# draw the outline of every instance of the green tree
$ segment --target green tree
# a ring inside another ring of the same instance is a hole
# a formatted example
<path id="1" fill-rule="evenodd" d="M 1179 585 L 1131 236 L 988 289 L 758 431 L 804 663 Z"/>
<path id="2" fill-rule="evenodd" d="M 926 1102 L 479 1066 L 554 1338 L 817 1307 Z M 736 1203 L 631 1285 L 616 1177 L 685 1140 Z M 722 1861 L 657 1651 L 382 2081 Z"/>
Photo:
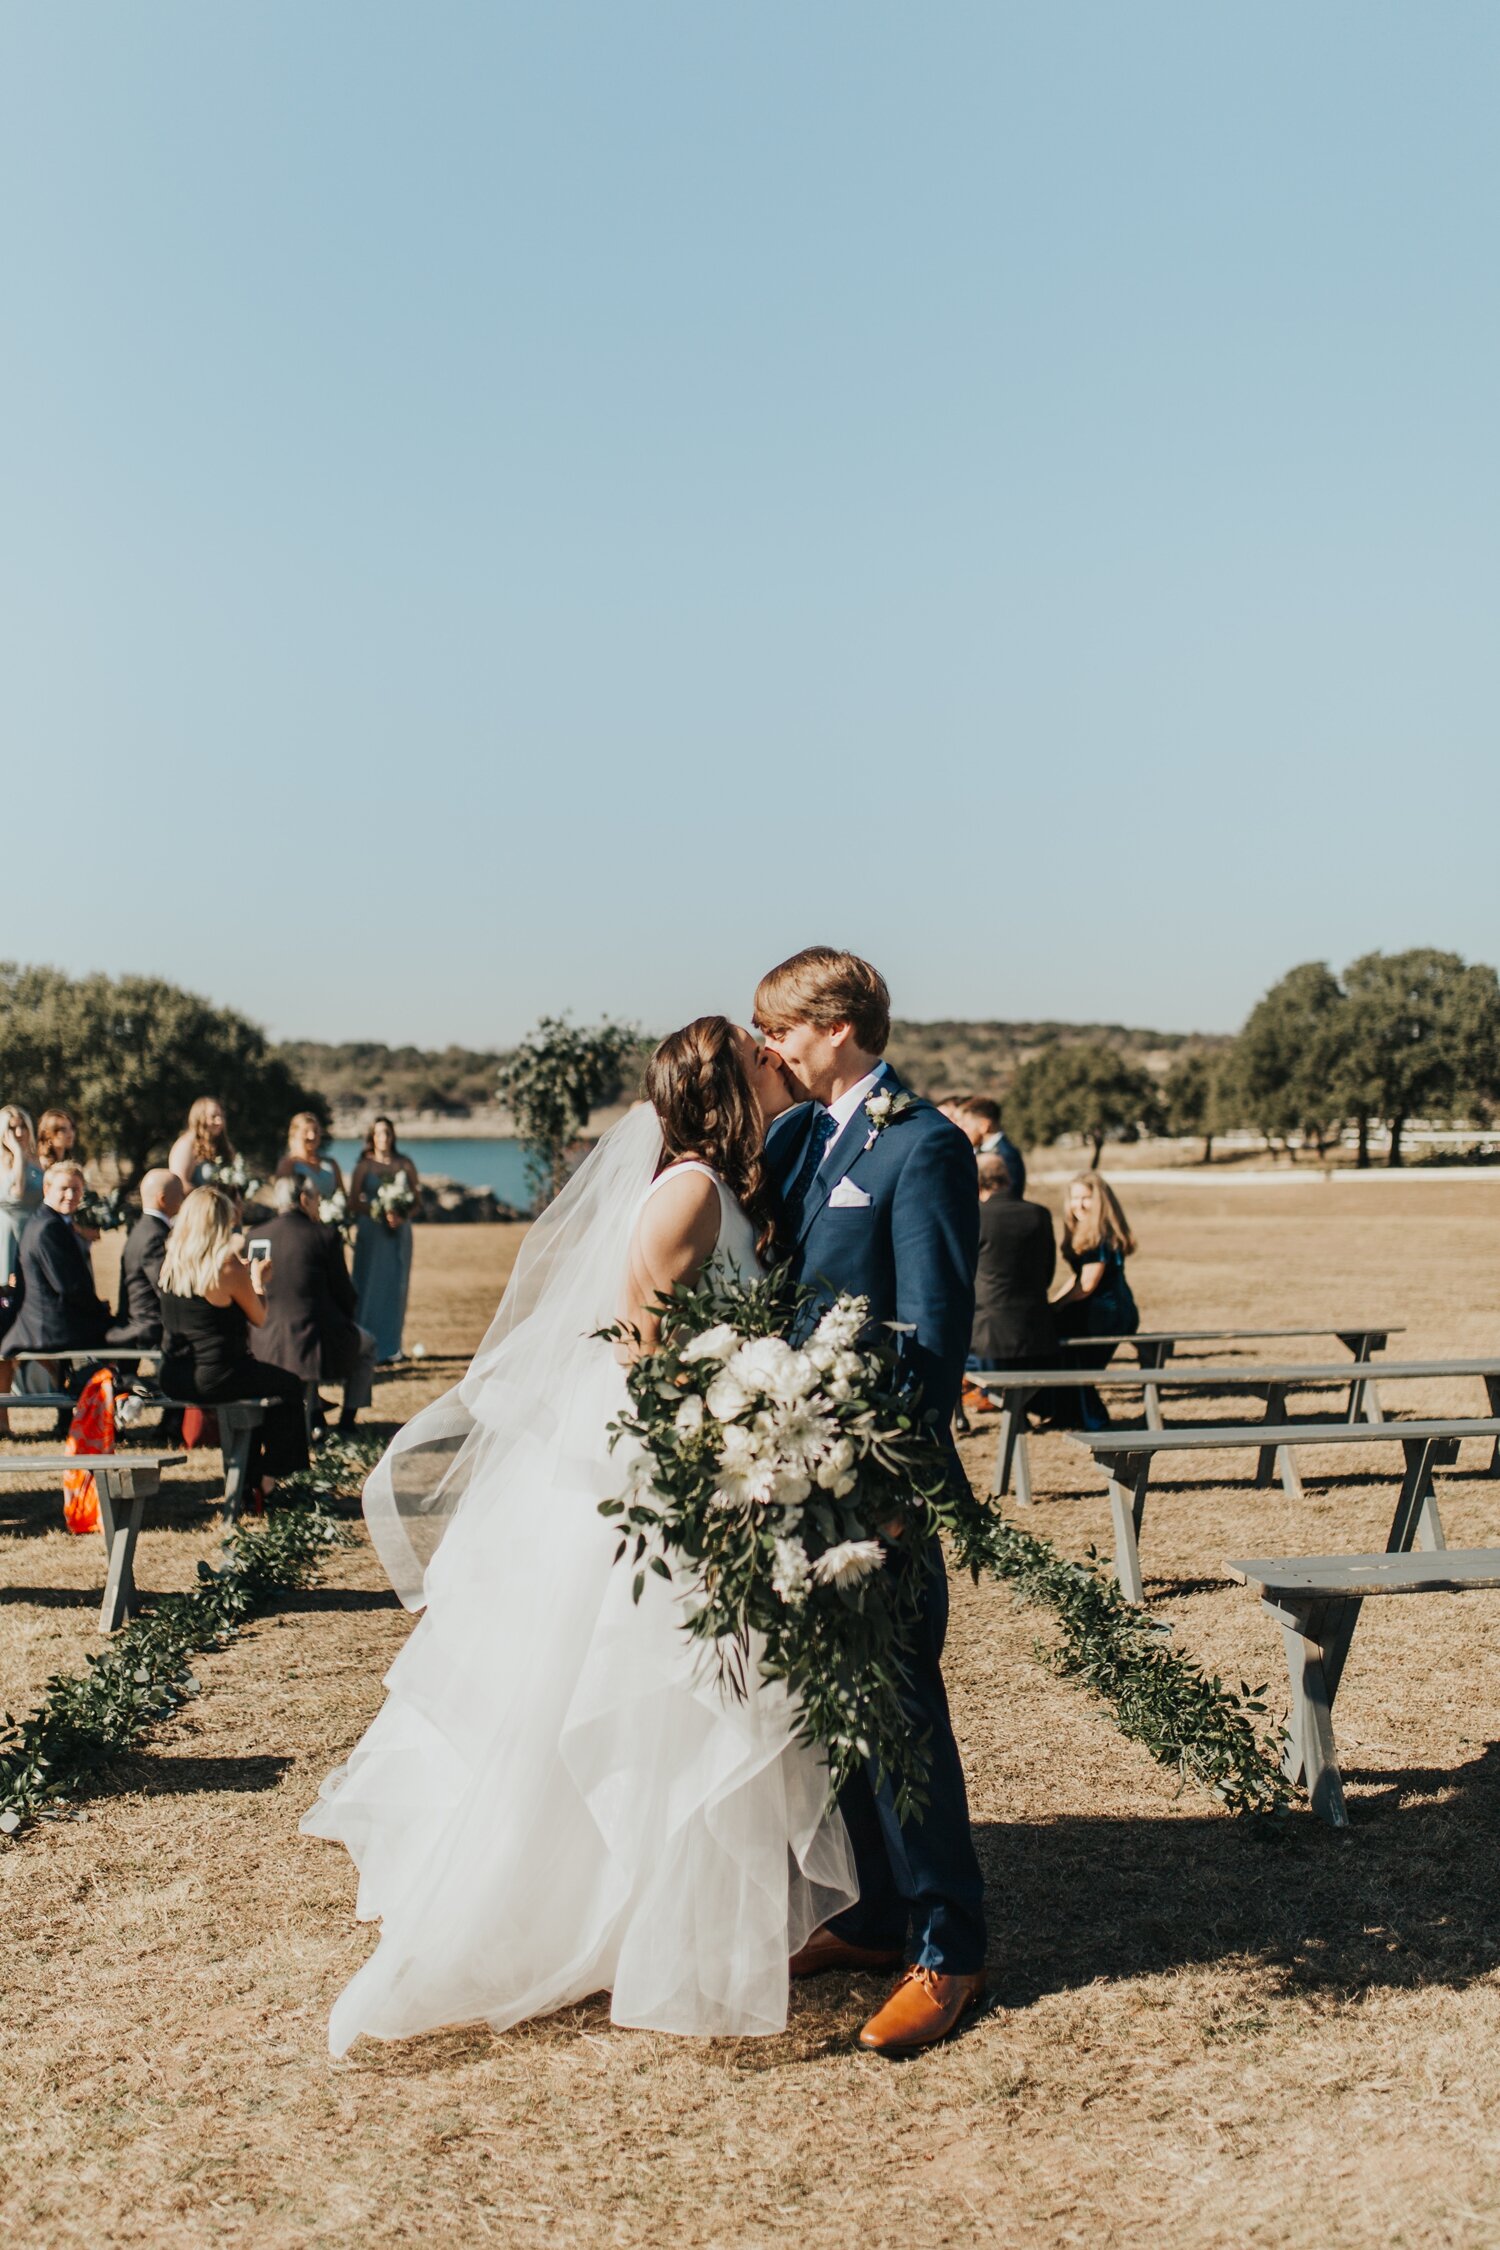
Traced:
<path id="1" fill-rule="evenodd" d="M 1251 1011 L 1234 1047 L 1233 1076 L 1244 1117 L 1274 1142 L 1300 1134 L 1313 1141 L 1321 1156 L 1327 1140 L 1359 1109 L 1359 1098 L 1348 1068 L 1350 1025 L 1345 993 L 1325 962 L 1308 962 L 1295 967 L 1275 983 Z"/>
<path id="2" fill-rule="evenodd" d="M 112 1157 L 124 1178 L 133 1179 L 167 1152 L 196 1096 L 213 1093 L 224 1104 L 234 1142 L 255 1162 L 269 1164 L 282 1149 L 288 1117 L 304 1107 L 327 1119 L 327 1105 L 271 1053 L 261 1030 L 237 1014 L 159 979 L 94 975 L 75 980 L 54 969 L 0 964 L 0 1088 L 35 1113 L 48 1105 L 64 1105 L 75 1115 L 83 1145 L 91 1155 Z"/>
<path id="3" fill-rule="evenodd" d="M 1369 953 L 1350 964 L 1344 975 L 1349 1021 L 1347 1075 L 1363 1114 L 1383 1118 L 1389 1131 L 1388 1166 L 1401 1165 L 1403 1128 L 1414 1117 L 1447 1117 L 1468 1103 L 1483 1104 L 1500 1092 L 1500 982 L 1491 966 L 1466 964 L 1458 954 L 1431 948 L 1417 948 L 1396 954 Z"/>
<path id="4" fill-rule="evenodd" d="M 619 1100 L 632 1065 L 639 1061 L 642 1041 L 638 1028 L 606 1020 L 595 1027 L 576 1027 L 564 1019 L 544 1017 L 513 1052 L 502 1059 L 496 1088 L 528 1149 L 528 1168 L 542 1202 L 554 1197 L 566 1182 L 570 1169 L 569 1148 L 586 1128 L 593 1110 Z"/>
<path id="5" fill-rule="evenodd" d="M 1201 1163 L 1211 1164 L 1214 1139 L 1218 1133 L 1237 1122 L 1237 1092 L 1230 1053 L 1197 1051 L 1181 1055 L 1168 1070 L 1160 1088 L 1166 1130 L 1175 1136 L 1201 1135 L 1204 1143 Z"/>
<path id="6" fill-rule="evenodd" d="M 1021 1142 L 1044 1146 L 1069 1133 L 1089 1138 L 1096 1168 L 1106 1136 L 1130 1137 L 1156 1128 L 1161 1118 L 1155 1080 L 1116 1051 L 1088 1042 L 1051 1046 L 1022 1065 L 1006 1095 L 1006 1115 Z"/>

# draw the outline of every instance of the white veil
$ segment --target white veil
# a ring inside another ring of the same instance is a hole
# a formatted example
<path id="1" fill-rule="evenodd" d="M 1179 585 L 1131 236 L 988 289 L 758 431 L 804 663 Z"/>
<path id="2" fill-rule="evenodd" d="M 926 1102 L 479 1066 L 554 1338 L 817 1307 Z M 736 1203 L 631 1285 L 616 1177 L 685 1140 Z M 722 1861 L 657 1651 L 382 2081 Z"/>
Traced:
<path id="1" fill-rule="evenodd" d="M 591 1338 L 618 1316 L 630 1239 L 638 1209 L 657 1171 L 663 1147 L 659 1118 L 649 1104 L 640 1103 L 603 1136 L 564 1189 L 529 1229 L 493 1322 L 461 1383 L 417 1413 L 398 1433 L 364 1486 L 363 1506 L 373 1543 L 401 1601 L 412 1609 L 423 1607 L 425 1568 L 466 1497 L 496 1491 L 495 1474 L 523 1439 L 558 1447 L 568 1431 L 589 1426 L 568 1413 L 581 1391 L 614 1367 L 610 1346 Z M 593 1437 L 595 1474 L 605 1443 L 602 1419 Z M 554 1470 L 577 1469 L 558 1457 Z"/>

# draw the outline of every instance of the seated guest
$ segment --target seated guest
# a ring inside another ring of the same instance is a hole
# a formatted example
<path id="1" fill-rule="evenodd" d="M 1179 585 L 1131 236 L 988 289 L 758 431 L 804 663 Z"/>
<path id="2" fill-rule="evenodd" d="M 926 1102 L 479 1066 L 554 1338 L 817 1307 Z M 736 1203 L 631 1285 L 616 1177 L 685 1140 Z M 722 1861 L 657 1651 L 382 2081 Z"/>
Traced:
<path id="1" fill-rule="evenodd" d="M 376 1339 L 355 1321 L 355 1294 L 338 1232 L 319 1219 L 319 1192 L 311 1180 L 283 1176 L 274 1183 L 276 1218 L 254 1230 L 249 1241 L 269 1240 L 274 1271 L 267 1297 L 267 1321 L 252 1340 L 254 1354 L 295 1372 L 315 1401 L 320 1380 L 342 1383 L 344 1396 L 339 1429 L 354 1428 L 358 1409 L 372 1400 Z"/>
<path id="2" fill-rule="evenodd" d="M 253 1438 L 247 1473 L 248 1488 L 264 1499 L 272 1481 L 308 1466 L 308 1442 L 302 1383 L 297 1375 L 249 1354 L 249 1330 L 263 1331 L 270 1261 L 251 1264 L 234 1249 L 235 1206 L 218 1188 L 199 1187 L 187 1195 L 168 1239 L 158 1278 L 164 1343 L 160 1382 L 168 1398 L 197 1407 L 212 1407 L 239 1399 L 267 1397 L 277 1400 Z"/>
<path id="3" fill-rule="evenodd" d="M 998 1154 L 1005 1163 L 1016 1197 L 1024 1196 L 1026 1181 L 1025 1163 L 1020 1151 L 1002 1129 L 1000 1105 L 988 1096 L 969 1095 L 959 1103 L 955 1120 L 968 1136 L 978 1155 Z"/>
<path id="4" fill-rule="evenodd" d="M 976 1306 L 972 1349 L 979 1366 L 987 1368 L 1045 1366 L 1053 1359 L 1056 1347 L 1048 1293 L 1055 1273 L 1056 1253 L 1051 1216 L 1044 1206 L 1023 1200 L 1011 1190 L 1009 1169 L 997 1153 L 979 1155 L 980 1241 L 976 1281 Z"/>
<path id="5" fill-rule="evenodd" d="M 110 1319 L 109 1307 L 97 1297 L 89 1254 L 70 1222 L 83 1197 L 85 1184 L 81 1166 L 67 1161 L 51 1164 L 44 1176 L 42 1205 L 27 1222 L 21 1237 L 18 1259 L 21 1300 L 19 1309 L 0 1345 L 6 1353 L 81 1350 L 101 1345 Z M 55 1379 L 33 1363 L 25 1370 L 33 1388 L 51 1388 Z"/>
<path id="6" fill-rule="evenodd" d="M 191 1104 L 185 1129 L 173 1144 L 168 1157 L 168 1167 L 181 1181 L 185 1191 L 206 1184 L 214 1184 L 214 1174 L 219 1166 L 232 1162 L 235 1151 L 229 1135 L 222 1105 L 215 1097 L 203 1096 Z"/>
<path id="7" fill-rule="evenodd" d="M 1096 1170 L 1076 1176 L 1067 1190 L 1063 1230 L 1063 1254 L 1075 1277 L 1070 1288 L 1051 1308 L 1058 1336 L 1072 1340 L 1063 1363 L 1099 1368 L 1108 1364 L 1116 1345 L 1088 1343 L 1088 1338 L 1129 1336 L 1139 1328 L 1139 1314 L 1125 1271 L 1125 1262 L 1137 1246 L 1114 1191 Z M 1104 1428 L 1110 1420 L 1097 1390 L 1086 1387 L 1081 1393 L 1083 1428 Z"/>
<path id="8" fill-rule="evenodd" d="M 129 1231 L 122 1256 L 118 1310 L 106 1340 L 111 1344 L 151 1350 L 161 1343 L 163 1330 L 158 1281 L 172 1224 L 181 1209 L 185 1192 L 181 1179 L 171 1170 L 159 1168 L 148 1171 L 141 1184 L 142 1215 Z"/>
<path id="9" fill-rule="evenodd" d="M 311 1183 L 320 1199 L 344 1193 L 345 1185 L 340 1166 L 334 1158 L 322 1156 L 323 1127 L 320 1120 L 314 1113 L 302 1112 L 293 1117 L 289 1125 L 287 1151 L 278 1162 L 276 1179 L 290 1178 Z"/>

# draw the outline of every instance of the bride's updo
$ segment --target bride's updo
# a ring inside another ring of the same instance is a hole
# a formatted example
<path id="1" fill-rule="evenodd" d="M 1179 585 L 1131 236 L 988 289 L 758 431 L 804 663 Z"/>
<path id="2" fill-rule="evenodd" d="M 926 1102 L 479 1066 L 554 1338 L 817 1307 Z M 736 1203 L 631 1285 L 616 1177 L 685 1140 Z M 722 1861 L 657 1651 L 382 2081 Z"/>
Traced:
<path id="1" fill-rule="evenodd" d="M 666 1164 L 695 1156 L 710 1166 L 739 1201 L 756 1229 L 758 1247 L 764 1256 L 772 1233 L 772 1211 L 763 1158 L 764 1122 L 736 1047 L 736 1025 L 720 1014 L 697 1019 L 660 1042 L 646 1067 L 643 1090 L 661 1122 Z"/>

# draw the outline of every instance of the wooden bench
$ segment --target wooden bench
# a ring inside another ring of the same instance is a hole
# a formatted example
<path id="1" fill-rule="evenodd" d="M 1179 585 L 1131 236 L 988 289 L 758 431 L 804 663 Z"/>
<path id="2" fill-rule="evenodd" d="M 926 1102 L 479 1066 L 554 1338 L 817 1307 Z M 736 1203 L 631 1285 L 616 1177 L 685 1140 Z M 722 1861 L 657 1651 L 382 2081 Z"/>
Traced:
<path id="1" fill-rule="evenodd" d="M 1282 1629 L 1291 1693 L 1289 1737 L 1282 1766 L 1291 1782 L 1305 1782 L 1313 1809 L 1336 1828 L 1349 1825 L 1335 1748 L 1331 1713 L 1363 1601 L 1375 1597 L 1500 1589 L 1500 1548 L 1230 1561 L 1225 1566 L 1234 1579 L 1260 1587 L 1264 1608 Z"/>
<path id="2" fill-rule="evenodd" d="M 134 1604 L 133 1557 L 146 1502 L 157 1497 L 162 1469 L 184 1465 L 184 1454 L 130 1455 L 0 1456 L 0 1474 L 47 1479 L 82 1470 L 95 1477 L 106 1556 L 106 1579 L 100 1615 L 100 1631 L 110 1635 L 129 1615 Z"/>
<path id="3" fill-rule="evenodd" d="M 1415 1545 L 1440 1550 L 1445 1543 L 1432 1486 L 1432 1468 L 1455 1460 L 1463 1438 L 1500 1438 L 1500 1418 L 1431 1420 L 1369 1425 L 1287 1423 L 1277 1434 L 1283 1446 L 1373 1446 L 1399 1442 L 1406 1462 L 1386 1550 L 1401 1553 Z M 1152 1469 L 1160 1455 L 1257 1449 L 1254 1427 L 1205 1425 L 1158 1432 L 1073 1432 L 1071 1437 L 1089 1450 L 1107 1476 L 1115 1541 L 1115 1573 L 1122 1591 L 1132 1603 L 1144 1600 L 1138 1541 Z"/>
<path id="4" fill-rule="evenodd" d="M 1206 1393 L 1241 1392 L 1265 1399 L 1265 1424 L 1285 1424 L 1287 1394 L 1305 1389 L 1343 1388 L 1349 1378 L 1339 1365 L 1289 1362 L 1279 1365 L 1187 1365 L 1164 1370 L 1128 1366 L 1089 1370 L 1055 1368 L 1032 1371 L 1000 1368 L 971 1372 L 966 1379 L 999 1394 L 1000 1420 L 993 1491 L 998 1498 L 1008 1491 L 1014 1473 L 1018 1503 L 1029 1504 L 1032 1495 L 1026 1411 L 1033 1397 L 1047 1390 L 1074 1390 L 1081 1385 L 1140 1393 L 1149 1430 L 1162 1430 L 1161 1392 Z M 1490 1416 L 1500 1417 L 1500 1362 L 1499 1358 L 1377 1362 L 1378 1373 L 1363 1384 L 1362 1410 L 1367 1420 L 1377 1424 L 1385 1418 L 1377 1383 L 1476 1377 L 1483 1383 Z M 1290 1497 L 1302 1498 L 1300 1479 L 1290 1451 L 1281 1445 L 1262 1447 L 1256 1481 L 1266 1485 L 1277 1471 Z M 1497 1443 L 1490 1465 L 1492 1473 L 1500 1473 L 1500 1447 Z"/>

